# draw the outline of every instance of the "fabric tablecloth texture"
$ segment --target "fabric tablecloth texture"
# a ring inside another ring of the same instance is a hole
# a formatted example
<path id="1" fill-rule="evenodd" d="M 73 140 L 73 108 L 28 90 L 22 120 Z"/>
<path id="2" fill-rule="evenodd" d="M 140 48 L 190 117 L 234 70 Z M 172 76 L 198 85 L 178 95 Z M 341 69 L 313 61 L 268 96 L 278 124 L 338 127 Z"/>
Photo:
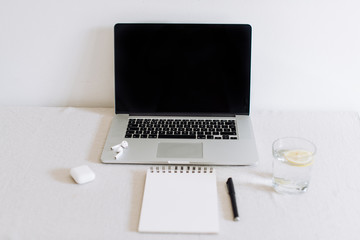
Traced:
<path id="1" fill-rule="evenodd" d="M 59 108 L 27 107 L 0 107 L 0 239 L 184 239 L 277 239 L 358 239 L 360 234 L 359 222 L 360 214 L 359 200 L 360 196 L 360 120 L 357 112 L 255 111 L 251 114 L 260 160 L 256 167 L 216 167 L 219 207 L 220 233 L 215 235 L 199 234 L 146 234 L 137 232 L 145 181 L 145 174 L 149 166 L 141 165 L 129 165 L 101 164 L 100 157 L 114 112 L 113 108 Z M 271 144 L 276 138 L 291 136 L 307 138 L 316 144 L 317 150 L 310 186 L 307 193 L 299 195 L 283 195 L 275 192 L 271 186 L 272 168 Z M 81 185 L 76 184 L 70 175 L 70 168 L 86 164 L 96 173 L 96 179 L 92 182 Z M 226 179 L 232 176 L 235 187 L 240 218 L 239 222 L 233 222 L 230 200 L 226 187 Z"/>

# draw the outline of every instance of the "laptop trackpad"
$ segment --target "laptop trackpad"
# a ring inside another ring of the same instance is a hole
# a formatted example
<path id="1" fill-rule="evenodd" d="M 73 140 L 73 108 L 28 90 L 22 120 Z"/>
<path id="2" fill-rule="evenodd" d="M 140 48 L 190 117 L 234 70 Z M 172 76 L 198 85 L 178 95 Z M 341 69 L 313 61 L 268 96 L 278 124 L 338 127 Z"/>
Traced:
<path id="1" fill-rule="evenodd" d="M 158 146 L 157 153 L 157 157 L 160 158 L 202 158 L 203 156 L 203 144 L 201 143 L 159 143 Z"/>

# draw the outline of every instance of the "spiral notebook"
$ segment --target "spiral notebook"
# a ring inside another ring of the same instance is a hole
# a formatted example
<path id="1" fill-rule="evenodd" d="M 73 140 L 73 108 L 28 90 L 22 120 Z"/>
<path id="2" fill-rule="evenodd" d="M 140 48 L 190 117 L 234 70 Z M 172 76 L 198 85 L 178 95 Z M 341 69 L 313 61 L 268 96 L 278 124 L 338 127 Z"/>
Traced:
<path id="1" fill-rule="evenodd" d="M 143 199 L 138 231 L 140 232 L 175 233 L 219 233 L 218 206 L 216 176 L 215 169 L 208 167 L 180 166 L 160 166 L 158 167 L 151 167 L 147 172 Z"/>

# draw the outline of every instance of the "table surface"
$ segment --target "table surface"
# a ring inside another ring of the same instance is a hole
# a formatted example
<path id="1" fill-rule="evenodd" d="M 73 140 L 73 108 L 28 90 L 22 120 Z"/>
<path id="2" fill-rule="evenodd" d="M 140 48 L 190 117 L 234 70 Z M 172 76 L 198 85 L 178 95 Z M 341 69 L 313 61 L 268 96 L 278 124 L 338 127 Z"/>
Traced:
<path id="1" fill-rule="evenodd" d="M 255 111 L 251 114 L 260 160 L 257 167 L 216 167 L 220 226 L 220 234 L 149 234 L 137 232 L 145 181 L 145 174 L 149 166 L 121 165 L 102 164 L 99 160 L 114 111 L 112 108 L 53 108 L 31 107 L 0 107 L 0 239 L 253 239 L 358 239 L 359 232 L 360 205 L 360 124 L 358 112 Z M 308 192 L 300 195 L 284 195 L 276 193 L 271 187 L 272 160 L 271 145 L 274 139 L 286 136 L 299 136 L 309 139 L 315 143 L 318 149 Z M 76 184 L 69 174 L 70 168 L 86 164 L 96 173 L 96 178 L 93 182 L 81 185 Z M 230 175 L 234 181 L 240 217 L 240 222 L 233 222 L 231 206 L 225 183 Z"/>

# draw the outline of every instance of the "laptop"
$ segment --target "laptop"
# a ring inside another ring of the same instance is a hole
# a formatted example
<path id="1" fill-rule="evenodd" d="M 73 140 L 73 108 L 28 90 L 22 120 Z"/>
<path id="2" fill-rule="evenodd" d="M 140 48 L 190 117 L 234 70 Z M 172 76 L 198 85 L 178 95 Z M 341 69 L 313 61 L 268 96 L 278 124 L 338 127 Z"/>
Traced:
<path id="1" fill-rule="evenodd" d="M 250 116 L 251 33 L 251 26 L 246 24 L 190 24 L 168 23 L 119 23 L 114 26 L 115 87 L 115 113 L 101 157 L 103 163 L 131 164 L 192 165 L 212 165 L 243 166 L 254 165 L 259 161 Z M 128 147 L 119 154 L 110 148 L 124 141 L 128 142 Z"/>

